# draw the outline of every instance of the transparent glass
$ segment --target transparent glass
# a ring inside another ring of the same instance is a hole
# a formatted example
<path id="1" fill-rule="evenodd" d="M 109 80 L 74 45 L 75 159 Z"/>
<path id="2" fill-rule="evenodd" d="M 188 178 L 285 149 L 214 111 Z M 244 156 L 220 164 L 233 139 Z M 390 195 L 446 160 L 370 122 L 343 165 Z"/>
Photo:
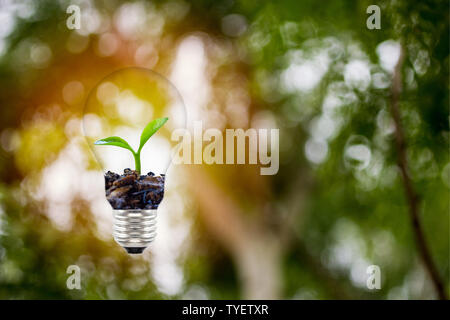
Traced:
<path id="1" fill-rule="evenodd" d="M 186 109 L 180 94 L 173 84 L 163 76 L 151 70 L 137 67 L 132 67 L 116 71 L 106 76 L 94 86 L 88 95 L 83 113 L 83 119 L 82 124 L 85 137 L 94 156 L 104 173 L 110 171 L 120 175 L 124 174 L 125 169 L 135 169 L 135 160 L 131 151 L 116 146 L 94 145 L 95 141 L 113 136 L 118 136 L 124 139 L 137 152 L 142 131 L 149 122 L 157 118 L 168 117 L 169 119 L 147 142 L 142 149 L 140 154 L 141 164 L 141 175 L 148 179 L 153 176 L 161 176 L 166 181 L 166 173 L 171 163 L 177 142 L 171 140 L 171 134 L 175 129 L 186 129 Z M 149 211 L 147 207 L 142 209 L 128 208 L 113 208 L 114 222 L 114 239 L 130 253 L 141 253 L 156 236 L 156 216 L 157 202 Z M 141 191 L 134 194 L 144 193 L 145 198 L 147 191 Z"/>
<path id="2" fill-rule="evenodd" d="M 109 171 L 120 173 L 126 168 L 134 169 L 134 159 L 132 153 L 128 150 L 112 146 L 93 146 L 96 140 L 112 136 L 118 136 L 126 140 L 135 151 L 139 147 L 140 135 L 147 123 L 156 118 L 169 117 L 168 121 L 145 145 L 141 153 L 142 174 L 152 171 L 157 174 L 165 174 L 171 163 L 171 149 L 177 144 L 171 141 L 171 132 L 177 129 L 186 127 L 186 109 L 180 94 L 173 84 L 163 76 L 149 69 L 134 67 L 117 70 L 104 78 L 89 92 L 83 114 L 83 130 L 89 146 L 104 172 Z"/>

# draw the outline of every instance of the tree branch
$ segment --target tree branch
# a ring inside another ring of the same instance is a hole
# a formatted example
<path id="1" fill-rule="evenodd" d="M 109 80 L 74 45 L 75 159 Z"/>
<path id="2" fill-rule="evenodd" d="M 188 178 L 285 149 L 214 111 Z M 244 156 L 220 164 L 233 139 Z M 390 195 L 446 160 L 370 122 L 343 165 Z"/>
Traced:
<path id="1" fill-rule="evenodd" d="M 242 284 L 243 297 L 247 299 L 279 299 L 282 291 L 281 259 L 282 249 L 279 240 L 274 236 L 265 230 L 265 226 L 260 224 L 258 219 L 246 220 L 238 204 L 219 187 L 204 170 L 191 167 L 190 173 L 194 183 L 191 189 L 200 208 L 200 214 L 207 227 L 233 258 Z"/>
<path id="2" fill-rule="evenodd" d="M 430 276 L 436 291 L 438 295 L 439 299 L 446 300 L 447 296 L 443 284 L 431 255 L 429 248 L 426 241 L 419 215 L 419 198 L 414 188 L 412 180 L 409 173 L 405 138 L 400 116 L 399 103 L 402 86 L 402 67 L 404 59 L 404 50 L 402 45 L 400 51 L 400 56 L 394 71 L 391 95 L 391 111 L 395 125 L 395 135 L 397 154 L 397 164 L 401 172 L 405 193 L 409 208 L 409 214 L 417 247 L 426 269 Z"/>

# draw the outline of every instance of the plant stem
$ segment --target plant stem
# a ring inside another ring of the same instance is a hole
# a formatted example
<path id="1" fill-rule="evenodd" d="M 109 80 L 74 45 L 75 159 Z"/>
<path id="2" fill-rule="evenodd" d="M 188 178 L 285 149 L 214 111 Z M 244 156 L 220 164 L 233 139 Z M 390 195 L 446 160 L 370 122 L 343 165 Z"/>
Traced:
<path id="1" fill-rule="evenodd" d="M 140 152 L 140 149 L 137 153 L 133 153 L 133 155 L 135 159 L 135 169 L 138 173 L 139 175 L 141 171 Z"/>

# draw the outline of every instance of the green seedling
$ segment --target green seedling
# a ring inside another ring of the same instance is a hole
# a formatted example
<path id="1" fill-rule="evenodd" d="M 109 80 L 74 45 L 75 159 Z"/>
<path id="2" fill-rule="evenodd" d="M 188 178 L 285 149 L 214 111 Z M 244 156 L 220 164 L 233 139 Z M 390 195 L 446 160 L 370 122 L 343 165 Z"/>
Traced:
<path id="1" fill-rule="evenodd" d="M 142 133 L 140 139 L 140 144 L 138 150 L 134 151 L 132 147 L 123 139 L 117 136 L 113 136 L 95 141 L 94 145 L 111 145 L 120 147 L 131 151 L 134 157 L 135 161 L 135 169 L 140 175 L 141 169 L 141 165 L 140 154 L 143 147 L 148 140 L 153 135 L 167 122 L 168 118 L 167 117 L 163 118 L 159 118 L 154 120 L 147 124 Z"/>

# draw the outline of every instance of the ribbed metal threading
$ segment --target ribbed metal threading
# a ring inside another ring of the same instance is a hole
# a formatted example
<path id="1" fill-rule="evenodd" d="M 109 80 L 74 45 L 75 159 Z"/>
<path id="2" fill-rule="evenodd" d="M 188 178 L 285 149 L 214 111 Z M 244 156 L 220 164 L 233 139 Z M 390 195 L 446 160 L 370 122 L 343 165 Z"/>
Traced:
<path id="1" fill-rule="evenodd" d="M 153 241 L 156 236 L 156 210 L 113 210 L 114 218 L 113 236 L 116 241 L 130 253 L 140 253 Z"/>

